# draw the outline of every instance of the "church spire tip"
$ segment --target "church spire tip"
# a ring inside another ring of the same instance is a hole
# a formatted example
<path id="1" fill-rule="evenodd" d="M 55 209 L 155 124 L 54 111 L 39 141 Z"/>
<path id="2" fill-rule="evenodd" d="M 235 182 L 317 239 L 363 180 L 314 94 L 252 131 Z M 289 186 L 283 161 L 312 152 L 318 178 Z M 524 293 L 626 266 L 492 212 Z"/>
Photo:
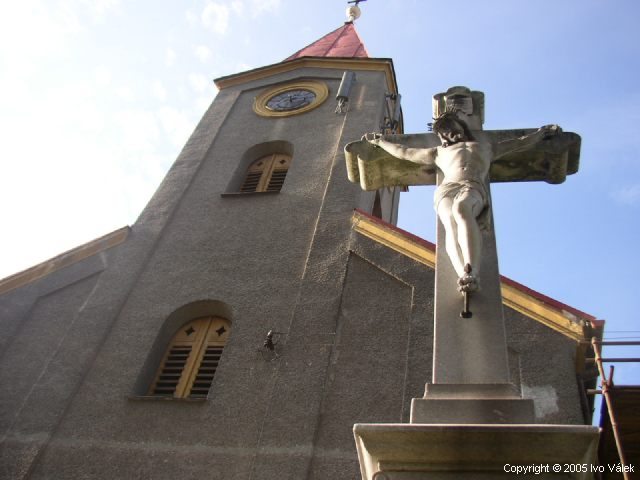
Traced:
<path id="1" fill-rule="evenodd" d="M 348 21 L 344 23 L 350 24 L 360 17 L 361 13 L 361 10 L 358 5 L 361 1 L 362 2 L 367 0 L 353 0 L 346 2 L 349 4 L 354 4 L 347 7 L 346 12 Z"/>

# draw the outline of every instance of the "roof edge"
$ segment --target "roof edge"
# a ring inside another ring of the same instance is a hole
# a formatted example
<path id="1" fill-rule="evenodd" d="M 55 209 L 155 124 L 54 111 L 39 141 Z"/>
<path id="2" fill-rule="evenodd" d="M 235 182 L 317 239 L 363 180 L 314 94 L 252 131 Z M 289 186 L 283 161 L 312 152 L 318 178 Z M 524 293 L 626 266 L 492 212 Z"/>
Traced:
<path id="1" fill-rule="evenodd" d="M 591 329 L 602 329 L 604 322 L 589 314 L 565 304 L 501 275 L 501 288 L 503 299 L 503 304 L 579 342 L 586 341 Z M 354 230 L 431 268 L 435 268 L 436 261 L 435 244 L 430 242 L 358 209 L 353 212 L 352 221 Z"/>
<path id="2" fill-rule="evenodd" d="M 281 73 L 287 72 L 299 68 L 311 67 L 322 68 L 337 68 L 358 70 L 379 71 L 385 71 L 387 78 L 387 85 L 391 93 L 398 93 L 398 88 L 392 58 L 332 57 L 307 57 L 305 56 L 265 66 L 259 67 L 246 71 L 219 77 L 213 80 L 217 88 L 220 90 Z"/>
<path id="3" fill-rule="evenodd" d="M 129 226 L 125 226 L 81 245 L 35 265 L 27 269 L 0 280 L 0 295 L 30 283 L 91 256 L 113 247 L 125 241 L 131 229 Z"/>

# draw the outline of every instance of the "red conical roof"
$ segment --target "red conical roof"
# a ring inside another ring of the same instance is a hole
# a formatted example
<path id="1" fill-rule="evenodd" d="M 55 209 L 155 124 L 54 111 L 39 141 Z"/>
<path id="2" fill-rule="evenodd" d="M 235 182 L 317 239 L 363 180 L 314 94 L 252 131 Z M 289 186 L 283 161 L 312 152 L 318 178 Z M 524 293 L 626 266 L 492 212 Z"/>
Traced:
<path id="1" fill-rule="evenodd" d="M 354 58 L 358 57 L 365 58 L 369 57 L 368 53 L 362 41 L 357 32 L 353 23 L 347 22 L 342 26 L 307 46 L 285 59 L 285 61 L 307 56 L 318 57 L 341 57 Z"/>

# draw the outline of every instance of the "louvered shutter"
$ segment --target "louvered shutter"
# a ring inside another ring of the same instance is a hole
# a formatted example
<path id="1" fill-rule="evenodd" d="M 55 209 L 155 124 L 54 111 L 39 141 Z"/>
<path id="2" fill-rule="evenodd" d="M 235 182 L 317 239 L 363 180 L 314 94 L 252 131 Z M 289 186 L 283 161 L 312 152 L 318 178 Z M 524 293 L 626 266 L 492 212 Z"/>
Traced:
<path id="1" fill-rule="evenodd" d="M 219 318 L 212 318 L 202 349 L 202 355 L 198 364 L 194 370 L 193 377 L 190 383 L 190 390 L 188 396 L 192 398 L 206 398 L 210 388 L 229 334 L 229 324 L 225 319 Z"/>
<path id="2" fill-rule="evenodd" d="M 283 185 L 290 165 L 291 157 L 280 154 L 273 155 L 272 166 L 272 171 L 265 191 L 280 191 Z"/>
<path id="3" fill-rule="evenodd" d="M 249 166 L 244 182 L 240 188 L 240 192 L 244 193 L 255 192 L 277 192 L 281 190 L 285 180 L 291 161 L 291 156 L 284 154 L 272 154 L 259 158 Z"/>
<path id="4" fill-rule="evenodd" d="M 261 183 L 260 181 L 267 166 L 267 163 L 263 158 L 252 164 L 249 168 L 243 184 L 239 191 L 244 193 L 258 191 Z"/>
<path id="5" fill-rule="evenodd" d="M 159 396 L 181 398 L 189 396 L 195 398 L 206 398 L 212 383 L 214 375 L 230 330 L 230 325 L 227 320 L 217 317 L 204 317 L 192 321 L 185 325 L 176 333 L 169 346 L 150 390 L 150 395 Z"/>

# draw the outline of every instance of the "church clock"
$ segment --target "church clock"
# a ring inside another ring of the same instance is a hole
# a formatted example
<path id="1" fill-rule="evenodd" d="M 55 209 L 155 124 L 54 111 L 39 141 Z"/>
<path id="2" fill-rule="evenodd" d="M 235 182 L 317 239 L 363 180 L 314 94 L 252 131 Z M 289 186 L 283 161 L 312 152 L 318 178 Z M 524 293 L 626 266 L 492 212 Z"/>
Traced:
<path id="1" fill-rule="evenodd" d="M 267 117 L 281 117 L 299 114 L 312 110 L 322 104 L 328 96 L 328 88 L 325 83 L 316 81 L 301 81 L 269 88 L 256 97 L 254 104 L 254 111 L 259 115 Z"/>

